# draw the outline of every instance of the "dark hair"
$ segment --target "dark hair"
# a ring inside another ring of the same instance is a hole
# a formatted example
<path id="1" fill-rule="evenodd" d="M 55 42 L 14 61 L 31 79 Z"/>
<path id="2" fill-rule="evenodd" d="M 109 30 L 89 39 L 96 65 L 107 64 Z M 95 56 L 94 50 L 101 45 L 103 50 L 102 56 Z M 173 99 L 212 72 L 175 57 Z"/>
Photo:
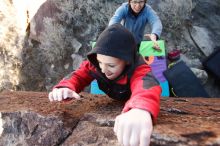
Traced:
<path id="1" fill-rule="evenodd" d="M 131 1 L 132 0 L 128 0 L 129 4 Z M 146 4 L 147 1 L 148 0 L 144 0 Z"/>

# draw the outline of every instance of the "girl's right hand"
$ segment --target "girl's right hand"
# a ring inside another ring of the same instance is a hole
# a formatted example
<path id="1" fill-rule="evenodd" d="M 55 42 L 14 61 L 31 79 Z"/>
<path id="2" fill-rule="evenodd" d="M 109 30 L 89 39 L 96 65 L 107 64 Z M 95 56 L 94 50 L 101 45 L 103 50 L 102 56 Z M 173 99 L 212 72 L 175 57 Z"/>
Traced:
<path id="1" fill-rule="evenodd" d="M 60 101 L 64 100 L 68 98 L 71 98 L 80 99 L 80 95 L 74 91 L 68 88 L 55 88 L 50 92 L 48 97 L 51 102 L 54 101 Z"/>

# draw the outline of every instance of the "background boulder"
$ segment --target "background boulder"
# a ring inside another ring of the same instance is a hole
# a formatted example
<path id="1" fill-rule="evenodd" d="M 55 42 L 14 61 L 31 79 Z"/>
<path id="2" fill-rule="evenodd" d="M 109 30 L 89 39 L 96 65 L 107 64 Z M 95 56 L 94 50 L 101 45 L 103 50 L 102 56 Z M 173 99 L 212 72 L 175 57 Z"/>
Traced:
<path id="1" fill-rule="evenodd" d="M 62 78 L 74 69 L 78 67 L 80 63 L 91 49 L 91 43 L 96 40 L 101 31 L 103 31 L 108 24 L 109 20 L 118 6 L 125 1 L 93 0 L 78 1 L 58 0 L 25 0 L 21 2 L 18 0 L 2 0 L 0 7 L 0 41 L 0 59 L 2 60 L 0 64 L 0 90 L 8 89 L 10 90 L 43 91 L 47 91 Z M 220 4 L 220 0 L 214 0 L 210 1 L 204 0 L 178 0 L 178 2 L 174 0 L 149 0 L 148 3 L 153 7 L 160 17 L 164 27 L 161 39 L 165 40 L 167 52 L 177 49 L 181 50 L 181 56 L 185 56 L 182 60 L 187 57 L 189 67 L 203 69 L 201 62 L 219 46 L 220 32 L 219 22 L 220 18 L 219 10 Z M 204 86 L 212 97 L 216 97 L 220 96 L 220 91 L 219 86 L 213 77 L 208 74 L 208 78 Z M 150 28 L 146 28 L 147 33 Z"/>

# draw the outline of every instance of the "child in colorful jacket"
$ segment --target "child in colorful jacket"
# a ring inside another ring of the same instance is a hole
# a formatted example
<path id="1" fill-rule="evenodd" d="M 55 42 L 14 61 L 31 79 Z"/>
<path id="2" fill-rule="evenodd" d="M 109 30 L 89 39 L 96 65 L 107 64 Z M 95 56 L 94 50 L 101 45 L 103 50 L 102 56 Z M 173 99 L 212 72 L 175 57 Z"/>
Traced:
<path id="1" fill-rule="evenodd" d="M 150 67 L 145 63 L 143 59 L 136 51 L 136 44 L 133 35 L 124 27 L 120 24 L 115 24 L 106 28 L 100 35 L 92 51 L 87 56 L 88 60 L 84 61 L 78 69 L 72 73 L 71 77 L 65 78 L 58 83 L 49 94 L 49 101 L 60 101 L 69 98 L 79 99 L 80 97 L 79 93 L 95 79 L 97 80 L 100 89 L 102 90 L 110 97 L 117 100 L 124 100 L 126 102 L 121 114 L 116 117 L 115 121 L 114 130 L 120 143 L 126 146 L 129 145 L 136 146 L 140 145 L 145 146 L 149 145 L 153 127 L 153 121 L 155 121 L 158 115 L 161 91 L 161 88 L 158 83 L 152 75 Z"/>
<path id="2" fill-rule="evenodd" d="M 159 39 L 160 36 L 162 31 L 162 24 L 160 19 L 154 10 L 147 4 L 146 5 L 147 0 L 128 0 L 128 2 L 124 3 L 118 8 L 117 9 L 112 17 L 109 22 L 109 26 L 116 23 L 123 23 L 123 27 L 124 26 L 134 35 L 136 43 L 138 47 L 137 49 L 139 49 L 140 44 L 144 36 L 147 38 L 150 38 L 157 46 L 156 40 Z M 149 34 L 144 34 L 145 28 L 147 24 L 150 24 L 151 28 L 151 33 Z"/>

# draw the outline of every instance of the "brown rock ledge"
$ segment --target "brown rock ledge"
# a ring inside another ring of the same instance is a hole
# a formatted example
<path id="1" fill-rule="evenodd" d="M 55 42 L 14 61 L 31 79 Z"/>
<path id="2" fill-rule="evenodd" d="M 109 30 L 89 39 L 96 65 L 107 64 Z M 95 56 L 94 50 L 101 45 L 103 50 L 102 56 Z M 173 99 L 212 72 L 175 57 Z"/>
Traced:
<path id="1" fill-rule="evenodd" d="M 2 92 L 0 95 L 0 146 L 19 146 L 17 145 L 28 146 L 32 145 L 41 146 L 56 146 L 60 145 L 65 146 L 119 146 L 116 138 L 113 132 L 114 118 L 120 113 L 124 103 L 119 103 L 103 95 L 93 95 L 85 93 L 81 93 L 82 100 L 73 100 L 66 102 L 54 102 L 50 103 L 47 97 L 47 93 L 37 92 Z M 168 98 L 161 100 L 161 111 L 151 139 L 151 146 L 220 146 L 220 98 Z"/>

